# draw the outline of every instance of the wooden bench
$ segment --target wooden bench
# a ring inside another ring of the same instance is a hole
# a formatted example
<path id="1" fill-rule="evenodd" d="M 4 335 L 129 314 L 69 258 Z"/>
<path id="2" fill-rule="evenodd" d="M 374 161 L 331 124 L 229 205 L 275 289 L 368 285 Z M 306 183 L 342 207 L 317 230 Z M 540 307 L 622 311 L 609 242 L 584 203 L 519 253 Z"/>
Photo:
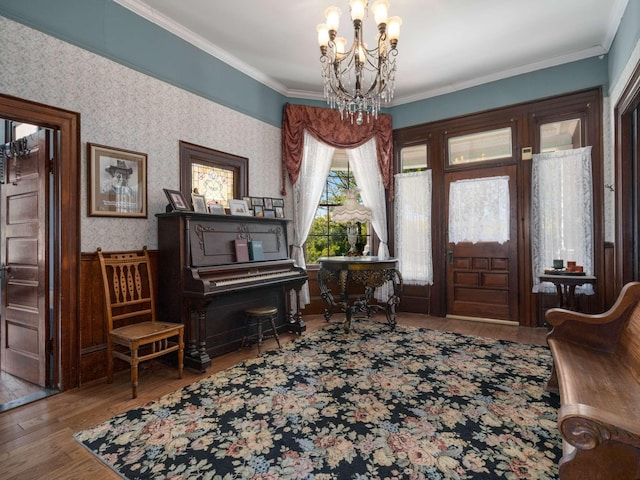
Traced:
<path id="1" fill-rule="evenodd" d="M 552 309 L 546 312 L 547 322 L 554 327 L 546 337 L 553 356 L 554 365 L 547 389 L 559 393 L 561 405 L 558 414 L 558 424 L 563 440 L 563 456 L 559 463 L 560 480 L 612 479 L 619 480 L 640 479 L 640 282 L 633 282 L 624 286 L 614 306 L 604 314 L 588 315 L 562 309 Z"/>

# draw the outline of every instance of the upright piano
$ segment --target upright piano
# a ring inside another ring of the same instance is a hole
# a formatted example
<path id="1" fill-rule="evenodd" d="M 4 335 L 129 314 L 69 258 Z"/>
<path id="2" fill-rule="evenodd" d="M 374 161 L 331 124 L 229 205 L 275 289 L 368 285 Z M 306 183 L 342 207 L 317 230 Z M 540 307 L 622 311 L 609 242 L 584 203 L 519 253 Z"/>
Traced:
<path id="1" fill-rule="evenodd" d="M 245 329 L 243 313 L 246 308 L 267 305 L 277 306 L 279 311 L 278 329 L 301 333 L 306 329 L 299 308 L 299 293 L 307 278 L 307 273 L 290 259 L 286 219 L 207 214 L 184 211 L 157 214 L 158 224 L 158 286 L 159 318 L 164 321 L 182 321 L 185 325 L 185 366 L 203 372 L 211 363 L 211 358 L 238 348 Z M 258 243 L 262 245 L 262 260 L 247 260 L 238 248 L 236 240 Z M 292 308 L 291 291 L 295 297 L 295 312 Z"/>

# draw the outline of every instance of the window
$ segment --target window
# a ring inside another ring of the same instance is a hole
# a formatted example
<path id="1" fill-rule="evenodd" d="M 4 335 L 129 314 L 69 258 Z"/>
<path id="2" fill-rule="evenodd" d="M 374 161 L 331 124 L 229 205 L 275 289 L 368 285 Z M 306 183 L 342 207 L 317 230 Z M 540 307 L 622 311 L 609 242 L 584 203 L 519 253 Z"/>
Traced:
<path id="1" fill-rule="evenodd" d="M 512 157 L 512 136 L 511 127 L 459 136 L 448 138 L 448 164 L 452 166 L 478 162 L 483 162 Z"/>
<path id="2" fill-rule="evenodd" d="M 357 188 L 356 182 L 349 168 L 346 151 L 337 149 L 334 155 L 331 169 L 325 184 L 315 217 L 305 244 L 305 257 L 307 265 L 317 263 L 317 259 L 324 256 L 346 255 L 349 250 L 349 245 L 347 239 L 347 225 L 343 223 L 336 223 L 332 221 L 332 212 L 335 207 L 344 203 L 346 199 L 345 190 Z M 356 223 L 358 230 L 357 250 L 366 254 L 370 245 L 369 224 Z M 360 197 L 358 203 L 362 203 Z"/>
<path id="3" fill-rule="evenodd" d="M 422 171 L 426 170 L 428 166 L 427 161 L 427 144 L 422 144 L 402 148 L 400 152 L 401 172 L 404 173 L 408 173 Z"/>
<path id="4" fill-rule="evenodd" d="M 217 203 L 226 207 L 230 199 L 240 199 L 246 196 L 248 180 L 247 169 L 248 160 L 244 158 L 180 141 L 181 191 L 189 199 L 191 193 L 198 193 L 205 196 L 207 205 Z"/>
<path id="5" fill-rule="evenodd" d="M 582 147 L 581 130 L 581 121 L 578 117 L 574 119 L 566 120 L 543 124 L 540 127 L 540 152 L 548 152 L 578 148 Z"/>

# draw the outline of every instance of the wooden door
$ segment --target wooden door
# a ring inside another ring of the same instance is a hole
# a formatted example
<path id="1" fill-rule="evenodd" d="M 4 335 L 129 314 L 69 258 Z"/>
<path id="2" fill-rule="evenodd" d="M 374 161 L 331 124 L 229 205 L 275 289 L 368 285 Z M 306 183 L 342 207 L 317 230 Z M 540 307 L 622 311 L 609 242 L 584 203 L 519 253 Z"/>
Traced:
<path id="1" fill-rule="evenodd" d="M 2 263 L 2 312 L 1 316 L 2 334 L 0 363 L 4 371 L 44 387 L 47 382 L 47 367 L 48 311 L 46 262 L 47 256 L 47 215 L 49 142 L 46 130 L 41 130 L 25 138 L 26 144 L 19 140 L 13 142 L 15 155 L 5 161 L 5 183 L 0 186 L 1 248 L 0 259 Z"/>
<path id="2" fill-rule="evenodd" d="M 448 234 L 447 239 L 447 314 L 453 316 L 471 317 L 512 321 L 518 322 L 517 240 L 516 165 L 508 165 L 445 173 L 446 217 L 449 226 L 449 202 L 452 183 L 462 180 L 484 179 L 500 177 L 508 177 L 509 217 L 508 224 L 509 240 L 503 243 L 495 242 L 480 242 L 474 243 L 466 241 L 452 243 Z M 479 218 L 473 218 L 472 221 L 484 221 Z"/>

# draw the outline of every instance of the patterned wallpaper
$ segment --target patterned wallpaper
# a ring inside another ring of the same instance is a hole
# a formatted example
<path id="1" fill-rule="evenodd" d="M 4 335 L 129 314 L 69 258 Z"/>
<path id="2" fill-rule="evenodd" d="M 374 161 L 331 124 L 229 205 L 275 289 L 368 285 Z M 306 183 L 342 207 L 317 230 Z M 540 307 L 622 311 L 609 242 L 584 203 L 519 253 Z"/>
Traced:
<path id="1" fill-rule="evenodd" d="M 106 250 L 134 250 L 146 244 L 151 250 L 157 248 L 157 225 L 155 213 L 162 212 L 167 202 L 162 188 L 179 189 L 179 140 L 249 158 L 249 194 L 255 196 L 280 197 L 281 148 L 280 129 L 190 93 L 0 16 L 0 43 L 3 47 L 0 57 L 0 92 L 22 98 L 81 113 L 82 170 L 81 187 L 81 248 L 83 252 L 95 251 L 98 246 Z M 146 153 L 148 157 L 148 219 L 128 219 L 87 217 L 87 180 L 86 147 L 87 142 Z M 290 195 L 286 196 L 285 212 L 291 212 Z"/>

